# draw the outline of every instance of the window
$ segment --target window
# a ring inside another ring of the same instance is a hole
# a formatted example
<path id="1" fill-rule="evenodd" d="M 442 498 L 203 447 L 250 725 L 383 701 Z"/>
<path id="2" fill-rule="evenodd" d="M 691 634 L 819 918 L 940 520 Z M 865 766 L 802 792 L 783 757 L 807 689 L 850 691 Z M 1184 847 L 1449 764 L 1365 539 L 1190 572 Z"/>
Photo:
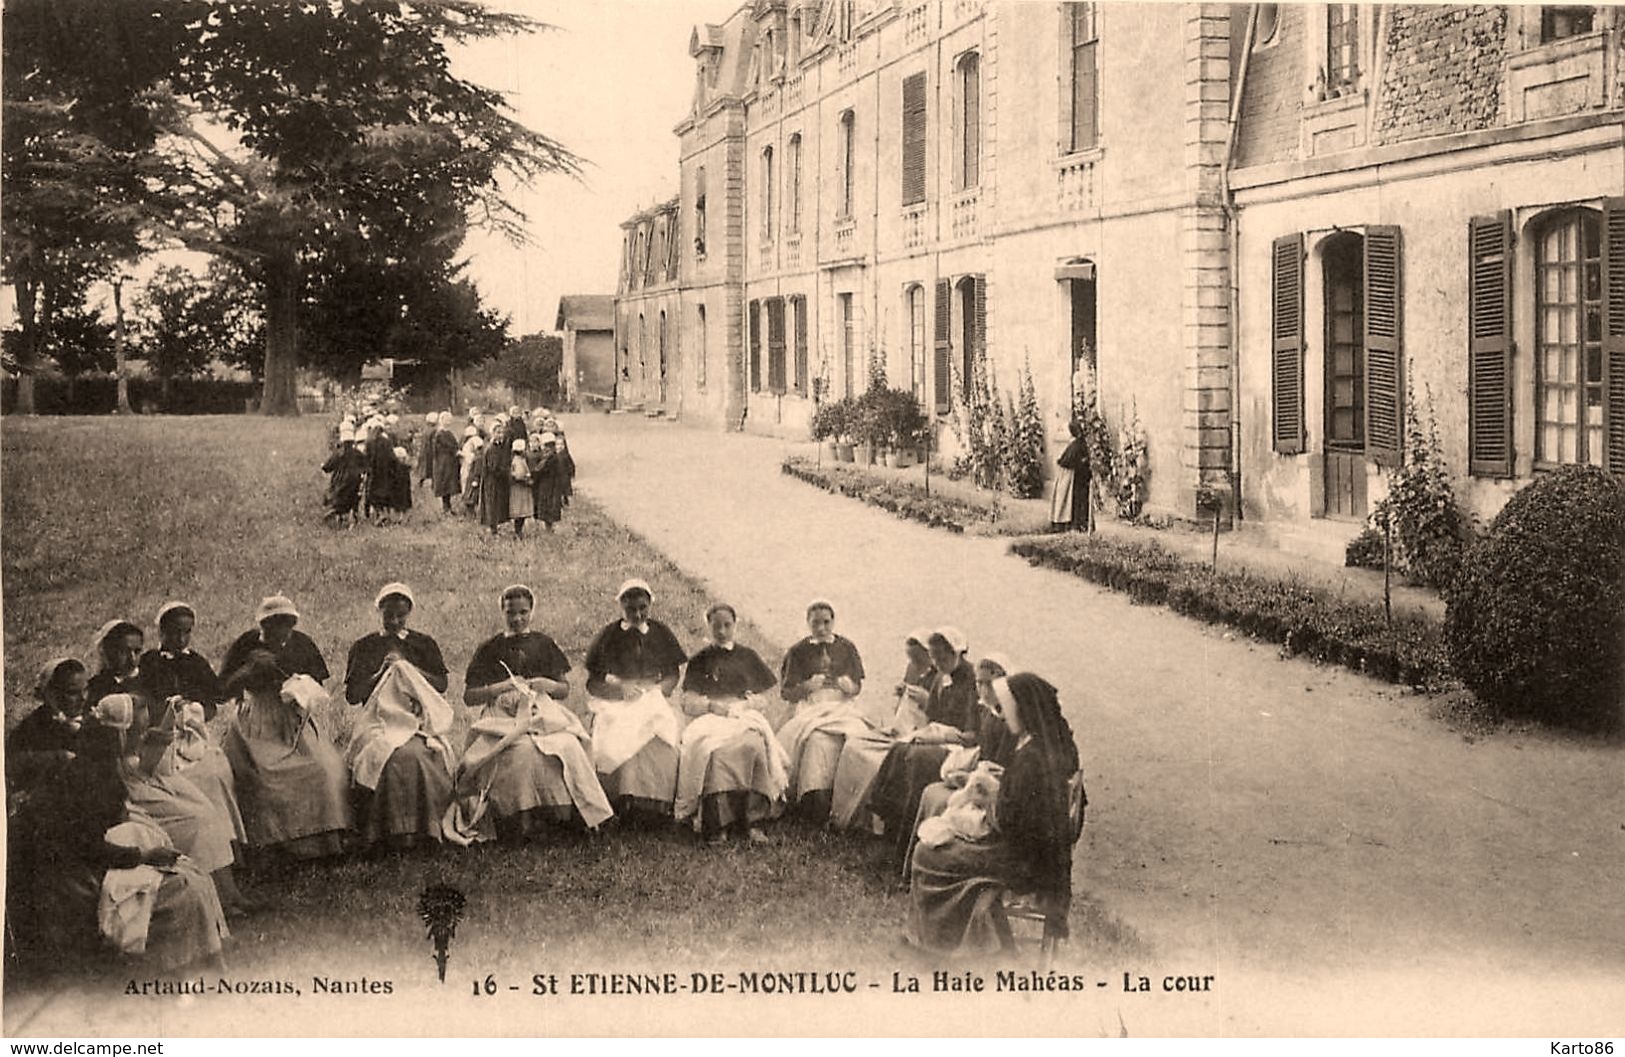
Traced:
<path id="1" fill-rule="evenodd" d="M 1545 43 L 1590 33 L 1594 30 L 1595 8 L 1590 6 L 1544 6 L 1541 11 L 1540 42 Z"/>
<path id="2" fill-rule="evenodd" d="M 1601 226 L 1597 212 L 1580 209 L 1553 217 L 1538 230 L 1536 246 L 1536 333 L 1535 354 L 1536 418 L 1535 458 L 1538 463 L 1603 465 L 1604 395 L 1603 391 Z"/>
<path id="3" fill-rule="evenodd" d="M 665 216 L 666 236 L 666 273 L 665 278 L 669 281 L 676 280 L 678 276 L 680 259 L 679 251 L 680 233 L 679 216 L 674 209 Z"/>
<path id="4" fill-rule="evenodd" d="M 640 312 L 638 319 L 638 346 L 640 370 L 640 380 L 646 378 L 647 372 L 647 332 L 645 316 Z"/>
<path id="5" fill-rule="evenodd" d="M 1327 8 L 1325 73 L 1328 90 L 1356 87 L 1360 78 L 1359 57 L 1359 24 L 1357 4 L 1328 4 Z"/>
<path id="6" fill-rule="evenodd" d="M 927 133 L 926 121 L 927 113 L 926 74 L 918 73 L 905 78 L 902 83 L 902 186 L 901 201 L 904 206 L 924 202 L 926 182 L 925 172 L 927 151 L 926 143 Z"/>
<path id="7" fill-rule="evenodd" d="M 957 63 L 959 106 L 959 138 L 955 182 L 960 190 L 979 186 L 980 122 L 980 89 L 979 56 L 977 52 L 968 52 Z"/>
<path id="8" fill-rule="evenodd" d="M 761 196 L 762 212 L 762 226 L 761 235 L 763 242 L 772 242 L 774 234 L 773 210 L 774 206 L 773 197 L 774 174 L 773 161 L 773 147 L 765 147 L 762 154 L 762 192 Z"/>
<path id="9" fill-rule="evenodd" d="M 1265 47 L 1274 43 L 1279 24 L 1279 6 L 1275 4 L 1260 4 L 1257 8 L 1253 45 L 1255 49 Z"/>
<path id="10" fill-rule="evenodd" d="M 666 400 L 666 389 L 668 362 L 667 331 L 667 317 L 665 312 L 661 311 L 658 318 L 658 340 L 659 398 L 662 403 Z"/>
<path id="11" fill-rule="evenodd" d="M 961 393 L 966 403 L 970 403 L 976 365 L 985 356 L 985 314 L 984 285 L 978 276 L 966 276 L 956 283 L 956 306 L 960 321 Z"/>
<path id="12" fill-rule="evenodd" d="M 698 305 L 697 310 L 695 372 L 696 387 L 702 391 L 706 388 L 707 380 L 708 340 L 706 309 L 704 305 Z"/>
<path id="13" fill-rule="evenodd" d="M 791 135 L 787 145 L 787 183 L 785 224 L 787 232 L 794 233 L 799 232 L 799 215 L 801 211 L 801 150 L 802 142 L 800 133 Z"/>
<path id="14" fill-rule="evenodd" d="M 1323 255 L 1325 314 L 1325 442 L 1328 449 L 1364 452 L 1364 403 L 1365 399 L 1363 273 L 1363 241 L 1360 235 L 1349 233 L 1337 236 L 1328 243 Z"/>
<path id="15" fill-rule="evenodd" d="M 1070 3 L 1065 5 L 1070 54 L 1070 111 L 1068 151 L 1080 151 L 1095 147 L 1098 142 L 1098 77 L 1095 5 L 1091 3 Z"/>
<path id="16" fill-rule="evenodd" d="M 696 257 L 703 258 L 706 253 L 707 207 L 707 193 L 706 170 L 700 166 L 696 172 L 695 223 L 695 249 Z"/>
<path id="17" fill-rule="evenodd" d="M 841 325 L 841 342 L 843 377 L 843 396 L 850 398 L 856 396 L 856 322 L 854 312 L 853 294 L 849 293 L 838 294 L 839 317 Z"/>
<path id="18" fill-rule="evenodd" d="M 855 188 L 854 172 L 855 158 L 855 115 L 853 111 L 847 110 L 841 114 L 839 121 L 839 162 L 841 173 L 839 204 L 839 219 L 851 219 L 855 212 L 854 192 Z"/>
<path id="19" fill-rule="evenodd" d="M 927 405 L 927 372 L 925 291 L 923 286 L 917 284 L 909 287 L 906 293 L 906 301 L 909 323 L 910 380 L 911 390 L 923 408 Z"/>

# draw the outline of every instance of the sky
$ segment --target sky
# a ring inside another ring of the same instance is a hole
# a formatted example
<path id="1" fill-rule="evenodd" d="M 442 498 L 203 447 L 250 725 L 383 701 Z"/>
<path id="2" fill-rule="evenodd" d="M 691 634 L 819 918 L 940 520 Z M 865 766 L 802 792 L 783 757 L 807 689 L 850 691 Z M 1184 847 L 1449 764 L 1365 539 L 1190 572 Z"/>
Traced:
<path id="1" fill-rule="evenodd" d="M 461 76 L 508 94 L 520 122 L 561 142 L 588 162 L 580 183 L 564 177 L 544 177 L 514 197 L 528 215 L 532 245 L 520 248 L 475 231 L 466 244 L 470 272 L 489 305 L 510 315 L 513 336 L 552 329 L 561 293 L 614 293 L 619 260 L 621 222 L 638 210 L 676 195 L 678 187 L 678 141 L 671 129 L 688 113 L 695 69 L 687 52 L 690 30 L 700 22 L 721 23 L 740 3 L 735 0 L 508 0 L 498 5 L 554 26 L 554 30 L 474 44 L 454 57 L 454 70 Z"/>

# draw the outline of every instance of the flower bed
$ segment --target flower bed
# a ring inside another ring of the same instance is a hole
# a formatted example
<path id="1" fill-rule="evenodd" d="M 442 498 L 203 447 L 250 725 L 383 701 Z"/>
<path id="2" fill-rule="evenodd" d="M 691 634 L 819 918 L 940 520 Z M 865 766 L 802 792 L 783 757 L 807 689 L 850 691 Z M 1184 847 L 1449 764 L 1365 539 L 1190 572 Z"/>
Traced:
<path id="1" fill-rule="evenodd" d="M 1439 624 L 1414 616 L 1395 617 L 1390 634 L 1380 604 L 1345 601 L 1297 581 L 1272 579 L 1243 571 L 1217 571 L 1186 561 L 1154 543 L 1139 544 L 1098 537 L 1069 536 L 1062 538 L 1017 541 L 1009 549 L 1033 565 L 1053 568 L 1129 594 L 1136 602 L 1161 605 L 1197 619 L 1230 626 L 1250 636 L 1281 645 L 1287 654 L 1301 654 L 1392 682 L 1421 687 L 1434 687 L 1453 682 Z"/>
<path id="2" fill-rule="evenodd" d="M 818 468 L 803 457 L 790 457 L 780 465 L 783 473 L 832 493 L 854 498 L 902 517 L 953 532 L 963 533 L 972 526 L 990 524 L 992 519 L 990 510 L 958 499 L 939 495 L 926 496 L 922 490 L 911 485 L 880 479 L 860 469 L 836 464 Z"/>

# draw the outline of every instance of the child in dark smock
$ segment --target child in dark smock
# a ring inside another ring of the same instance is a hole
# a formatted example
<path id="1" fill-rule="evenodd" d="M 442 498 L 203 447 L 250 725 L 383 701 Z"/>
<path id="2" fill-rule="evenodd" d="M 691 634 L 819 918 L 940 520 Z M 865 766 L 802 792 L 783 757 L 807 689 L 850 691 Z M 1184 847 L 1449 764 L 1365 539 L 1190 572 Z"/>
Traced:
<path id="1" fill-rule="evenodd" d="M 360 499 L 363 482 L 368 467 L 367 458 L 356 448 L 353 428 L 341 427 L 338 444 L 321 469 L 329 478 L 324 518 L 339 523 L 354 519 Z"/>
<path id="2" fill-rule="evenodd" d="M 691 719 L 682 737 L 675 815 L 679 822 L 692 820 L 709 843 L 720 843 L 733 828 L 741 831 L 755 844 L 767 841 L 757 824 L 775 815 L 784 797 L 788 762 L 755 698 L 775 686 L 776 678 L 755 651 L 734 641 L 735 610 L 725 603 L 711 606 L 706 615 L 713 641 L 689 659 L 683 683 L 683 709 Z"/>
<path id="3" fill-rule="evenodd" d="M 648 617 L 653 592 L 645 581 L 634 579 L 624 582 L 616 595 L 624 617 L 605 626 L 590 644 L 585 663 L 593 717 L 593 756 L 605 791 L 618 813 L 632 812 L 670 819 L 676 789 L 679 739 L 683 723 L 682 714 L 668 701 L 687 655 L 667 626 Z"/>

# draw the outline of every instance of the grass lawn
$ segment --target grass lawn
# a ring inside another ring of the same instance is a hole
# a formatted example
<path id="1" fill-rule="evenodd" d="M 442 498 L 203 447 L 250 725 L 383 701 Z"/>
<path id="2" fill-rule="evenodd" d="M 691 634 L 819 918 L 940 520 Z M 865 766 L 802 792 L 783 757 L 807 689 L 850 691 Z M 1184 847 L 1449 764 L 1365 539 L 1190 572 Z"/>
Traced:
<path id="1" fill-rule="evenodd" d="M 540 596 L 534 626 L 553 635 L 576 667 L 575 703 L 583 699 L 579 666 L 593 633 L 618 613 L 612 594 L 622 578 L 641 575 L 654 586 L 654 611 L 691 651 L 702 642 L 706 591 L 642 542 L 578 498 L 557 535 L 492 538 L 471 521 L 420 505 L 402 525 L 337 531 L 320 523 L 325 422 L 235 417 L 96 419 L 7 417 L 1 432 L 3 483 L 6 719 L 8 727 L 33 707 L 32 676 L 49 656 L 66 652 L 90 660 L 90 637 L 105 620 L 126 616 L 149 628 L 158 606 L 172 597 L 193 603 L 199 618 L 193 645 L 217 664 L 231 638 L 253 626 L 253 611 L 262 595 L 289 594 L 339 682 L 349 642 L 378 626 L 371 599 L 384 581 L 405 580 L 419 597 L 411 625 L 436 637 L 447 659 L 462 744 L 462 673 L 478 642 L 502 629 L 497 596 L 511 582 L 529 583 Z M 681 832 L 615 833 L 545 846 L 450 849 L 428 856 L 318 864 L 254 881 L 277 908 L 240 926 L 228 955 L 234 977 L 274 979 L 347 972 L 432 978 L 431 952 L 415 913 L 417 893 L 432 880 L 457 884 L 470 900 L 452 952 L 452 976 L 567 968 L 721 969 L 771 956 L 770 969 L 891 963 L 907 907 L 878 842 L 779 824 L 768 847 L 706 849 Z M 1138 944 L 1080 893 L 1064 963 L 1113 964 Z M 739 635 L 776 669 L 783 651 L 750 626 L 747 613 Z M 327 728 L 347 736 L 345 706 L 334 704 Z"/>

